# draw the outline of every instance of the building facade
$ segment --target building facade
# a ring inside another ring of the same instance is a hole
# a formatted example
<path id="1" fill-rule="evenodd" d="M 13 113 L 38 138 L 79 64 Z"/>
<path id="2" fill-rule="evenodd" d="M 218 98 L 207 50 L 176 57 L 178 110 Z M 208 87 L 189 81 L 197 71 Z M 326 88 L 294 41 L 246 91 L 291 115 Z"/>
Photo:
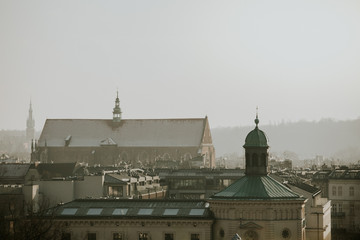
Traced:
<path id="1" fill-rule="evenodd" d="M 255 122 L 256 126 L 246 137 L 244 146 L 245 150 L 245 161 L 246 167 L 244 176 L 224 190 L 212 196 L 209 200 L 210 208 L 214 213 L 216 221 L 213 228 L 214 239 L 230 239 L 237 234 L 243 239 L 247 240 L 274 239 L 294 239 L 301 240 L 306 239 L 305 232 L 306 223 L 305 218 L 305 204 L 307 200 L 284 185 L 269 176 L 268 167 L 268 142 L 265 133 L 258 128 L 259 118 L 256 116 Z"/>

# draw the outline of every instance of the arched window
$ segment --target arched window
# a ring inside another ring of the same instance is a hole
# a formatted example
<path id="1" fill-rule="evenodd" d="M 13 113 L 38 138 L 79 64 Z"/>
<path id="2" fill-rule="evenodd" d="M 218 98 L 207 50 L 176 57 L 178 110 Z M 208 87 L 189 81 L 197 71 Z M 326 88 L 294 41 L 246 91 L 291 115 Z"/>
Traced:
<path id="1" fill-rule="evenodd" d="M 264 152 L 261 156 L 261 166 L 266 166 L 266 155 Z"/>
<path id="2" fill-rule="evenodd" d="M 250 154 L 248 153 L 247 152 L 245 156 L 246 160 L 246 166 L 250 166 Z"/>
<path id="3" fill-rule="evenodd" d="M 258 155 L 255 153 L 253 153 L 252 158 L 252 165 L 254 166 L 258 166 Z"/>

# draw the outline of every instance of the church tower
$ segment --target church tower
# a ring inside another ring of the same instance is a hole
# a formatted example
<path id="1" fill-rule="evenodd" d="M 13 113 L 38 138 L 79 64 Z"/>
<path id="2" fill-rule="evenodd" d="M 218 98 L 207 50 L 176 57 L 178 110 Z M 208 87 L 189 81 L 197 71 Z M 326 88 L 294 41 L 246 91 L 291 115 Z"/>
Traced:
<path id="1" fill-rule="evenodd" d="M 27 140 L 30 141 L 35 138 L 35 120 L 34 120 L 32 115 L 33 111 L 32 108 L 32 104 L 30 100 L 29 114 L 27 120 L 26 137 Z"/>
<path id="2" fill-rule="evenodd" d="M 255 129 L 249 132 L 245 140 L 245 144 L 243 146 L 245 149 L 246 168 L 245 173 L 247 175 L 268 175 L 268 149 L 269 147 L 267 143 L 268 141 L 265 133 L 258 128 L 259 121 L 257 112 L 255 122 L 256 126 Z"/>
<path id="3" fill-rule="evenodd" d="M 115 102 L 115 107 L 113 109 L 113 122 L 120 122 L 121 120 L 121 112 L 122 114 L 120 107 L 120 103 L 118 95 L 118 90 L 117 92 L 117 96 Z"/>

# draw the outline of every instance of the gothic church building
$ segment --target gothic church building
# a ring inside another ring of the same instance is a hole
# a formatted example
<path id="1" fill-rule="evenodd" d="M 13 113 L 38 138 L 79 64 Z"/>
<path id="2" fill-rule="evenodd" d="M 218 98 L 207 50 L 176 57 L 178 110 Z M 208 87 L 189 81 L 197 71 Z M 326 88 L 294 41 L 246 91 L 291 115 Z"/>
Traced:
<path id="1" fill-rule="evenodd" d="M 85 162 L 91 165 L 115 165 L 121 163 L 130 163 L 134 166 L 153 166 L 157 162 L 162 162 L 171 161 L 180 166 L 188 161 L 197 163 L 197 167 L 211 168 L 215 167 L 215 151 L 212 140 L 208 118 L 164 119 L 122 119 L 119 98 L 117 94 L 113 111 L 113 119 L 47 119 L 44 126 L 40 137 L 32 154 L 32 161 L 38 161 L 46 163 Z"/>

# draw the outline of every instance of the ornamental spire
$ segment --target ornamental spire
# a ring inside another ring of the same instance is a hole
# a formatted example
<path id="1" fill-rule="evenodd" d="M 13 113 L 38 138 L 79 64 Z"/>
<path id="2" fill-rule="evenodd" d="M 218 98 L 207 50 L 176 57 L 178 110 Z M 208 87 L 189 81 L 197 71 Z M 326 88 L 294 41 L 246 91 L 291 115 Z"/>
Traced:
<path id="1" fill-rule="evenodd" d="M 255 120 L 256 128 L 258 128 L 259 121 L 258 116 L 258 105 L 256 108 L 256 119 Z"/>

